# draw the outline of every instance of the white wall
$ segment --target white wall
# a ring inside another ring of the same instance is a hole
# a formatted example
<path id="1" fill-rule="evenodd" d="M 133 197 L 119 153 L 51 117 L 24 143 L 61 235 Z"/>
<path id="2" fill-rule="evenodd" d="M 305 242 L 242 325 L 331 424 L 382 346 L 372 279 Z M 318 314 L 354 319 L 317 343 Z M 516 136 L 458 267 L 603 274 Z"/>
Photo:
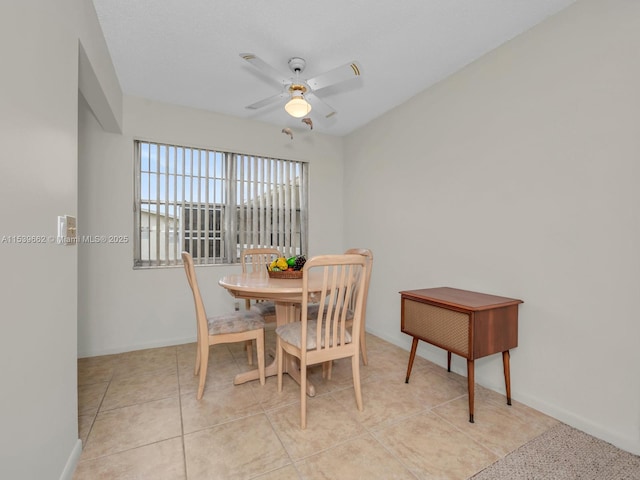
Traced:
<path id="1" fill-rule="evenodd" d="M 101 34 L 91 3 L 78 0 L 38 0 L 23 2 L 17 0 L 2 3 L 0 10 L 0 57 L 2 61 L 2 74 L 0 78 L 0 135 L 2 146 L 0 166 L 0 215 L 2 219 L 0 252 L 3 269 L 1 280 L 2 323 L 0 338 L 0 425 L 0 478 L 20 480 L 70 478 L 81 447 L 77 429 L 77 350 L 76 346 L 77 318 L 77 248 L 55 244 L 57 215 L 75 215 L 77 203 L 77 123 L 79 40 L 100 45 Z M 43 243 L 13 244 L 10 236 L 37 239 Z M 106 66 L 110 60 L 97 58 L 95 49 L 86 58 Z M 108 95 L 117 103 L 117 88 Z M 102 76 L 106 84 L 113 80 Z"/>
<path id="2" fill-rule="evenodd" d="M 399 290 L 448 286 L 524 299 L 520 309 L 519 347 L 512 351 L 512 397 L 635 453 L 640 453 L 640 331 L 636 305 L 640 292 L 640 188 L 640 94 L 640 2 L 627 0 L 582 0 L 348 137 L 345 144 L 345 185 L 359 185 L 345 190 L 345 245 L 372 247 L 375 257 L 367 324 L 372 332 L 408 348 L 411 339 L 399 331 Z M 476 382 L 504 392 L 500 355 L 476 362 Z M 444 365 L 444 351 L 424 346 L 421 354 Z M 458 358 L 453 366 L 464 374 L 466 365 Z"/>
<path id="3" fill-rule="evenodd" d="M 342 251 L 342 184 L 343 178 L 342 159 L 343 139 L 301 130 L 295 132 L 293 141 L 276 126 L 135 98 L 126 98 L 124 105 L 124 131 L 122 135 L 105 132 L 85 105 L 81 107 L 78 229 L 80 235 L 133 235 L 133 138 L 169 143 L 227 150 L 310 162 L 310 254 Z M 83 244 L 79 246 L 78 353 L 82 357 L 188 342 L 195 339 L 195 322 L 193 302 L 182 267 L 142 270 L 133 270 L 133 243 L 125 244 Z M 225 274 L 239 272 L 240 266 L 197 266 L 202 293 L 210 315 L 234 309 L 234 299 L 216 283 Z"/>

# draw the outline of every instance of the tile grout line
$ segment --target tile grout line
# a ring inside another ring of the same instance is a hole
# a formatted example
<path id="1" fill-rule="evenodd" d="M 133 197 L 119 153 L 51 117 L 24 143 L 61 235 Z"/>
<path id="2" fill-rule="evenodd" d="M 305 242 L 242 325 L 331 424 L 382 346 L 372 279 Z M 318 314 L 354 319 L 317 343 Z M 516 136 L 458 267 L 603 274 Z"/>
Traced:
<path id="1" fill-rule="evenodd" d="M 419 480 L 422 478 L 416 472 L 382 442 L 378 437 L 376 433 L 398 424 L 418 415 L 423 415 L 426 413 L 430 413 L 433 407 L 427 407 L 412 414 L 409 414 L 395 418 L 394 421 L 387 423 L 382 427 L 379 425 L 371 427 L 366 427 L 374 441 L 379 445 L 393 458 L 409 472 L 414 477 Z M 380 427 L 377 430 L 376 427 Z"/>
<path id="2" fill-rule="evenodd" d="M 178 346 L 176 346 L 176 371 L 178 391 L 178 401 L 180 417 L 181 431 L 181 440 L 182 450 L 183 468 L 184 476 L 185 480 L 188 480 L 187 467 L 186 454 L 186 450 L 184 438 L 184 423 L 182 405 L 181 392 L 180 369 L 178 355 Z"/>
<path id="3" fill-rule="evenodd" d="M 504 455 L 494 451 L 480 442 L 471 435 L 437 412 L 433 411 L 433 414 L 446 423 L 452 426 L 453 428 L 461 433 L 475 444 L 479 446 L 483 450 L 488 452 L 498 457 L 498 459 L 502 458 Z M 449 401 L 444 404 L 449 403 L 454 400 Z"/>
<path id="4" fill-rule="evenodd" d="M 268 412 L 263 409 L 262 415 L 264 415 L 273 431 L 284 452 L 286 453 L 290 463 L 296 472 L 298 478 L 301 478 L 301 475 L 291 455 L 285 446 L 276 428 L 275 428 L 271 419 L 267 413 Z M 253 478 L 259 477 L 270 472 L 262 472 Z M 280 467 L 271 471 L 276 471 L 279 469 L 285 467 Z"/>
<path id="5" fill-rule="evenodd" d="M 87 441 L 83 442 L 82 448 L 83 452 L 88 443 L 96 421 L 101 408 L 110 386 L 113 379 L 113 370 L 107 383 L 107 385 L 94 414 L 86 436 L 86 440 Z M 79 462 L 83 461 L 80 455 Z"/>
<path id="6" fill-rule="evenodd" d="M 119 410 L 160 400 L 164 400 L 168 398 L 173 398 L 170 396 L 128 405 L 125 405 L 101 412 L 100 409 L 103 404 L 110 386 L 115 377 L 113 372 L 109 379 L 106 383 L 108 383 L 107 387 L 98 406 L 89 431 L 87 434 L 87 443 L 96 420 L 99 413 L 113 412 Z M 88 459 L 85 461 L 93 461 L 104 458 L 145 447 L 173 439 L 179 436 L 175 436 L 141 445 L 109 453 Z M 184 431 L 182 427 L 182 420 L 180 392 L 179 373 L 177 371 L 178 391 L 178 400 L 180 409 L 181 425 L 181 436 L 183 447 L 183 460 L 186 479 L 186 462 L 184 444 Z M 176 369 L 177 367 L 177 347 L 176 345 Z M 79 463 L 83 461 L 81 459 Z"/>

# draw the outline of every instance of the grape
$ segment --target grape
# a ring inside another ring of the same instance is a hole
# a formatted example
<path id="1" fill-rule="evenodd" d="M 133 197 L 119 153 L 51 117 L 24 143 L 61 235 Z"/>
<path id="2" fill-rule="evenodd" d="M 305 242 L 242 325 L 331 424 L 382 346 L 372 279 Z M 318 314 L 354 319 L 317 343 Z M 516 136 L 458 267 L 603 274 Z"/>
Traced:
<path id="1" fill-rule="evenodd" d="M 306 261 L 306 259 L 304 255 L 301 255 L 297 256 L 294 263 L 293 268 L 294 271 L 298 271 L 302 269 Z"/>

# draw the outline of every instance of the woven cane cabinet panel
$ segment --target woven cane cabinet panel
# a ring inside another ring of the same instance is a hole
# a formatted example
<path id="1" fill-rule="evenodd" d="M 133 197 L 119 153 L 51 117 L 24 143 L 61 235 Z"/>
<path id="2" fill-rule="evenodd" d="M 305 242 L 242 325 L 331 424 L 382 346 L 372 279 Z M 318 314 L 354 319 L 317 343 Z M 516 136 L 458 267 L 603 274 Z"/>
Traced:
<path id="1" fill-rule="evenodd" d="M 411 335 L 418 337 L 435 345 L 465 357 L 469 355 L 469 314 L 455 311 L 406 298 L 403 301 L 403 320 L 402 331 Z"/>

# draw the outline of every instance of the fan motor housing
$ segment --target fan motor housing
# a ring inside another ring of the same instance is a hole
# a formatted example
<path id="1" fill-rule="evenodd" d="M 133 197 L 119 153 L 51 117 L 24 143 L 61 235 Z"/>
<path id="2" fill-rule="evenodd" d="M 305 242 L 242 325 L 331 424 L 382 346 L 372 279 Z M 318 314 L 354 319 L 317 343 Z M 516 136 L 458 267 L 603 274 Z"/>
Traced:
<path id="1" fill-rule="evenodd" d="M 304 71 L 306 65 L 306 61 L 304 59 L 297 57 L 293 57 L 289 59 L 288 64 L 291 71 L 295 73 L 300 73 Z"/>

